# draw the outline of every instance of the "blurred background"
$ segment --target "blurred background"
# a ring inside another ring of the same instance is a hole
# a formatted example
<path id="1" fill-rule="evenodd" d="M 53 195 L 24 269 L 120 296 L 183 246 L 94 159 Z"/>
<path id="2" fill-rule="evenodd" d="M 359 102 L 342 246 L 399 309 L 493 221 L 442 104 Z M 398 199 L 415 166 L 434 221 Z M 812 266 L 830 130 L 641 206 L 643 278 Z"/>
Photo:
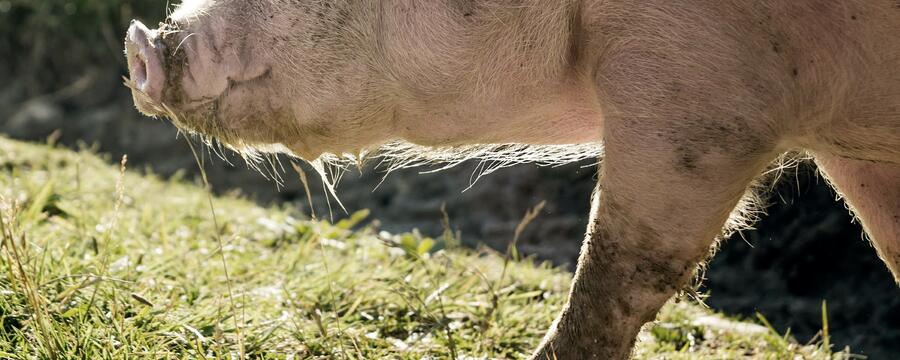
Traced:
<path id="1" fill-rule="evenodd" d="M 115 160 L 127 153 L 132 170 L 195 178 L 199 172 L 186 142 L 168 122 L 141 117 L 134 109 L 128 89 L 121 84 L 126 73 L 122 42 L 129 21 L 134 17 L 152 25 L 165 19 L 167 0 L 0 0 L 0 134 L 18 139 L 41 142 L 51 137 L 68 147 L 95 147 Z M 710 266 L 703 290 L 710 295 L 706 302 L 715 309 L 752 318 L 759 311 L 782 333 L 788 329 L 802 343 L 816 336 L 822 325 L 821 302 L 826 299 L 833 343 L 874 359 L 895 358 L 900 352 L 900 291 L 870 245 L 861 238 L 862 231 L 809 163 L 783 177 L 771 197 L 768 215 L 753 229 L 726 241 Z M 385 230 L 401 231 L 417 228 L 425 234 L 438 235 L 443 231 L 441 207 L 445 204 L 451 228 L 459 231 L 465 244 L 505 249 L 525 211 L 542 201 L 548 202 L 540 216 L 526 229 L 518 250 L 572 270 L 587 221 L 589 197 L 594 185 L 596 169 L 590 162 L 555 168 L 523 166 L 501 170 L 482 179 L 466 192 L 475 163 L 428 175 L 411 170 L 392 173 L 377 190 L 383 174 L 371 169 L 346 173 L 337 191 L 350 212 L 367 207 Z M 239 158 L 232 157 L 233 166 L 217 159 L 206 167 L 215 192 L 238 192 L 263 204 L 287 203 L 309 213 L 305 192 L 293 172 L 285 172 L 282 186 L 247 168 Z M 328 213 L 322 189 L 312 189 L 317 214 Z"/>

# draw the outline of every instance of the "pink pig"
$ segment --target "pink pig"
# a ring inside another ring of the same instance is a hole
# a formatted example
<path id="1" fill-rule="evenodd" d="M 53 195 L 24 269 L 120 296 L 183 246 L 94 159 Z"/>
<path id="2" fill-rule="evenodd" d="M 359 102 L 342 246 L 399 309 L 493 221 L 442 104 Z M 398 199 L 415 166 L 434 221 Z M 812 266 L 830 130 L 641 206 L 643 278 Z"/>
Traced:
<path id="1" fill-rule="evenodd" d="M 895 0 L 630 1 L 620 0 L 395 0 L 187 0 L 156 31 L 134 21 L 125 40 L 136 107 L 149 116 L 167 116 L 180 128 L 214 138 L 238 151 L 282 151 L 311 161 L 325 154 L 357 154 L 382 150 L 414 158 L 459 159 L 511 147 L 539 161 L 562 161 L 588 153 L 604 153 L 589 226 L 568 302 L 532 358 L 537 359 L 623 359 L 630 356 L 637 332 L 673 294 L 688 284 L 698 265 L 708 257 L 717 238 L 741 225 L 753 182 L 777 159 L 789 151 L 808 152 L 862 222 L 880 256 L 900 281 L 900 4 Z M 515 158 L 515 151 L 493 155 Z"/>

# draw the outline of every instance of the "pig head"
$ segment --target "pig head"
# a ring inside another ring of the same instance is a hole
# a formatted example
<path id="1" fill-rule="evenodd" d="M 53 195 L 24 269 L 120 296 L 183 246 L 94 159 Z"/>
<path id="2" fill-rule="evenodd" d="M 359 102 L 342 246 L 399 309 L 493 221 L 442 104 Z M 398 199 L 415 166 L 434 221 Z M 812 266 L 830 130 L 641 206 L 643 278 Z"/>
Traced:
<path id="1" fill-rule="evenodd" d="M 346 1 L 325 2 L 198 0 L 184 2 L 158 29 L 152 30 L 136 20 L 130 26 L 125 44 L 130 74 L 127 84 L 132 88 L 136 107 L 147 115 L 169 117 L 179 128 L 213 138 L 239 151 L 249 149 L 287 152 L 311 161 L 324 153 L 361 153 L 397 139 L 428 146 L 456 146 L 470 144 L 564 144 L 598 142 L 600 134 L 599 111 L 595 100 L 582 90 L 588 83 L 566 73 L 570 48 L 566 38 L 535 37 L 533 31 L 511 28 L 498 32 L 473 33 L 464 9 L 452 4 L 417 4 Z M 513 37 L 508 49 L 481 49 L 491 37 Z M 562 36 L 570 21 L 562 16 L 546 26 Z M 499 58 L 491 55 L 503 50 Z"/>

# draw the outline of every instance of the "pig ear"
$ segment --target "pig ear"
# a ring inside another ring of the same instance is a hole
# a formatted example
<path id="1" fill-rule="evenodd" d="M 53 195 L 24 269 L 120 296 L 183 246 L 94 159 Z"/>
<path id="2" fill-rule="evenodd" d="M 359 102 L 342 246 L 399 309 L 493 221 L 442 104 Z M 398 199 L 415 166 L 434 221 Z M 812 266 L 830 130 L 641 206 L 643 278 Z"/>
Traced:
<path id="1" fill-rule="evenodd" d="M 156 102 L 161 102 L 166 77 L 162 61 L 162 50 L 154 45 L 155 32 L 148 29 L 145 25 L 138 21 L 132 21 L 126 39 L 126 55 L 128 63 L 130 78 L 136 89 L 147 95 Z"/>

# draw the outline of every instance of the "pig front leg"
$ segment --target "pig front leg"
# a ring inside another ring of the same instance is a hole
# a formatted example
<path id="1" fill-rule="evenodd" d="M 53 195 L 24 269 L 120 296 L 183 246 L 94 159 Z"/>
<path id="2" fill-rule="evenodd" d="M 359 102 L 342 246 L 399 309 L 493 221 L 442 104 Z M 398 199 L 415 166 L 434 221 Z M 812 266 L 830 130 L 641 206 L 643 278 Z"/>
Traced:
<path id="1" fill-rule="evenodd" d="M 611 118 L 606 120 L 605 155 L 602 163 L 600 180 L 593 198 L 591 220 L 582 249 L 568 302 L 532 359 L 624 359 L 629 357 L 641 326 L 652 320 L 663 304 L 689 282 L 698 264 L 708 256 L 711 246 L 752 181 L 776 155 L 770 147 L 749 145 L 766 143 L 751 131 L 734 131 L 733 144 L 721 144 L 722 139 L 699 136 L 705 128 L 722 124 L 713 119 L 708 123 L 666 125 L 665 119 L 655 122 L 648 120 L 630 121 L 626 118 Z M 723 122 L 736 121 L 734 116 L 715 117 Z M 743 127 L 730 123 L 723 127 L 736 128 Z"/>

